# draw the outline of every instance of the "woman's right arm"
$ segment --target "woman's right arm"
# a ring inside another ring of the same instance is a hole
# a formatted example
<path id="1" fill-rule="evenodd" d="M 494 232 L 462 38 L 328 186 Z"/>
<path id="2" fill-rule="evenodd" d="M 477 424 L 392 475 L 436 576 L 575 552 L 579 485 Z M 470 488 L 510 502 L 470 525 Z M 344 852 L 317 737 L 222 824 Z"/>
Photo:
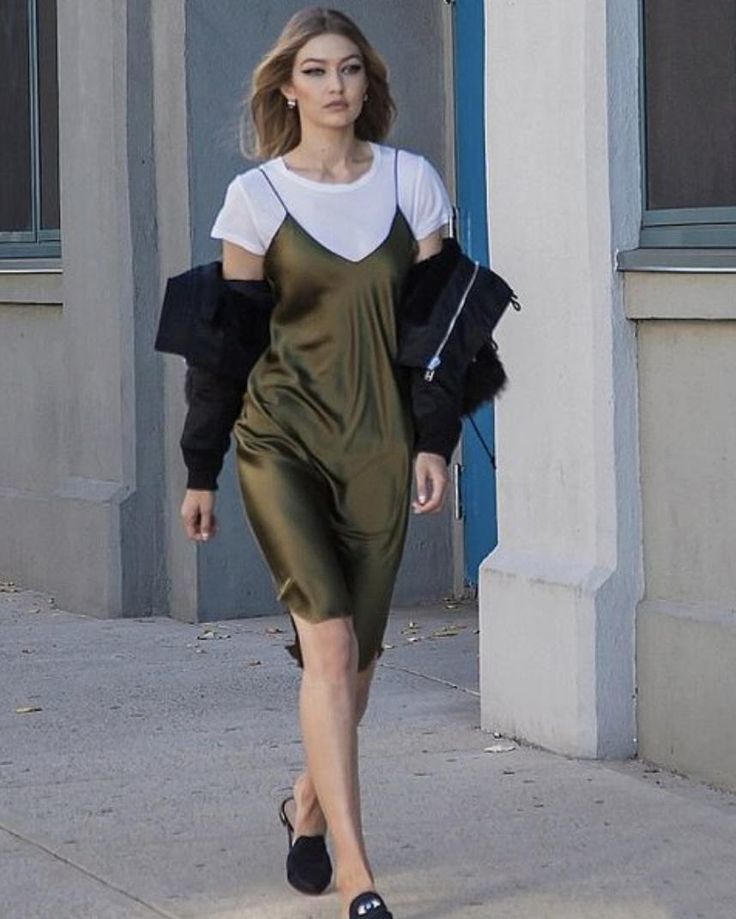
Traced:
<path id="1" fill-rule="evenodd" d="M 222 240 L 222 255 L 223 277 L 227 280 L 262 280 L 264 276 L 264 257 L 255 254 L 240 246 L 226 240 Z"/>
<path id="2" fill-rule="evenodd" d="M 243 386 L 199 368 L 187 366 L 185 388 L 188 410 L 180 443 L 188 470 L 188 482 L 180 514 L 187 537 L 197 541 L 207 541 L 216 534 L 217 522 L 214 512 L 216 483 L 230 440 L 230 432 L 242 406 Z M 263 258 L 233 243 L 223 240 L 222 249 L 222 275 L 225 280 L 263 280 Z M 213 430 L 219 443 L 216 448 L 201 449 L 202 440 L 209 445 L 213 440 Z"/>

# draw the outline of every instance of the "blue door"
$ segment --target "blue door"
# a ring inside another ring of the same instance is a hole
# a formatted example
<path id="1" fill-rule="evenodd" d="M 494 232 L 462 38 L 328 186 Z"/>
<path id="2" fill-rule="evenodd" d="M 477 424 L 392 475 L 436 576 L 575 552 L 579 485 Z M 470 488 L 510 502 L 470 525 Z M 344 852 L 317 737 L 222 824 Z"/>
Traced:
<path id="1" fill-rule="evenodd" d="M 457 231 L 460 243 L 470 256 L 485 265 L 489 265 L 486 195 L 485 127 L 485 29 L 484 0 L 455 0 L 454 11 L 455 124 L 458 219 Z M 460 472 L 460 493 L 464 526 L 465 579 L 468 586 L 477 586 L 479 564 L 497 544 L 497 525 L 495 475 L 491 456 L 494 450 L 494 423 L 492 406 L 485 405 L 473 417 L 477 431 L 469 419 L 465 421 L 462 437 L 463 466 Z"/>

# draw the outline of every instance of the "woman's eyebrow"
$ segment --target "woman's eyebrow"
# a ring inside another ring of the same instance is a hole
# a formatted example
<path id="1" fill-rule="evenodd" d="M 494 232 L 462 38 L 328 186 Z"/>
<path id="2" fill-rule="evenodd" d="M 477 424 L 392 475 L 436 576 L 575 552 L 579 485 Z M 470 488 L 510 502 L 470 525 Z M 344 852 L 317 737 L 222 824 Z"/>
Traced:
<path id="1" fill-rule="evenodd" d="M 301 66 L 307 63 L 327 63 L 327 59 L 308 58 L 301 62 Z M 361 56 L 356 53 L 347 56 L 341 59 L 338 63 L 342 63 L 353 58 L 360 60 Z"/>

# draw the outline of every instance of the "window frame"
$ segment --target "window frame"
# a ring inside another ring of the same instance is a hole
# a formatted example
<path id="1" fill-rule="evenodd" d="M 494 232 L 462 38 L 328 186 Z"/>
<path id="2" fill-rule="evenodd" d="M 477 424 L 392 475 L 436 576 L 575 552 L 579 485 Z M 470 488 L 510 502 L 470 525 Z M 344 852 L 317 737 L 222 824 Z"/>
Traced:
<path id="1" fill-rule="evenodd" d="M 641 193 L 642 211 L 639 248 L 736 248 L 736 206 L 665 209 L 648 209 L 647 114 L 645 6 L 646 0 L 638 0 L 639 12 L 639 115 L 641 170 Z"/>
<path id="2" fill-rule="evenodd" d="M 61 254 L 61 238 L 60 229 L 44 229 L 40 228 L 41 216 L 41 177 L 39 76 L 38 45 L 38 21 L 37 0 L 26 0 L 28 20 L 29 78 L 29 106 L 31 153 L 31 182 L 32 204 L 31 211 L 33 228 L 29 230 L 0 231 L 0 268 L 7 259 L 38 258 L 58 258 Z M 58 37 L 57 39 L 57 106 L 58 104 Z M 56 10 L 58 27 L 58 4 Z"/>

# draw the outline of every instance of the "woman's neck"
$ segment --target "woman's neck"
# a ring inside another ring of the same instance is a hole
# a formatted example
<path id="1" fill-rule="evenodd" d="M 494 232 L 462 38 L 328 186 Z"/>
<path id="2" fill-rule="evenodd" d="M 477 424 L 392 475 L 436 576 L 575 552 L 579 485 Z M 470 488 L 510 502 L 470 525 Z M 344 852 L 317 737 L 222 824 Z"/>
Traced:
<path id="1" fill-rule="evenodd" d="M 357 139 L 352 131 L 348 133 L 339 132 L 312 132 L 303 134 L 301 142 L 284 157 L 285 165 L 291 170 L 303 176 L 317 181 L 334 182 L 348 182 L 356 180 L 370 168 L 372 160 L 371 150 L 368 143 Z"/>

